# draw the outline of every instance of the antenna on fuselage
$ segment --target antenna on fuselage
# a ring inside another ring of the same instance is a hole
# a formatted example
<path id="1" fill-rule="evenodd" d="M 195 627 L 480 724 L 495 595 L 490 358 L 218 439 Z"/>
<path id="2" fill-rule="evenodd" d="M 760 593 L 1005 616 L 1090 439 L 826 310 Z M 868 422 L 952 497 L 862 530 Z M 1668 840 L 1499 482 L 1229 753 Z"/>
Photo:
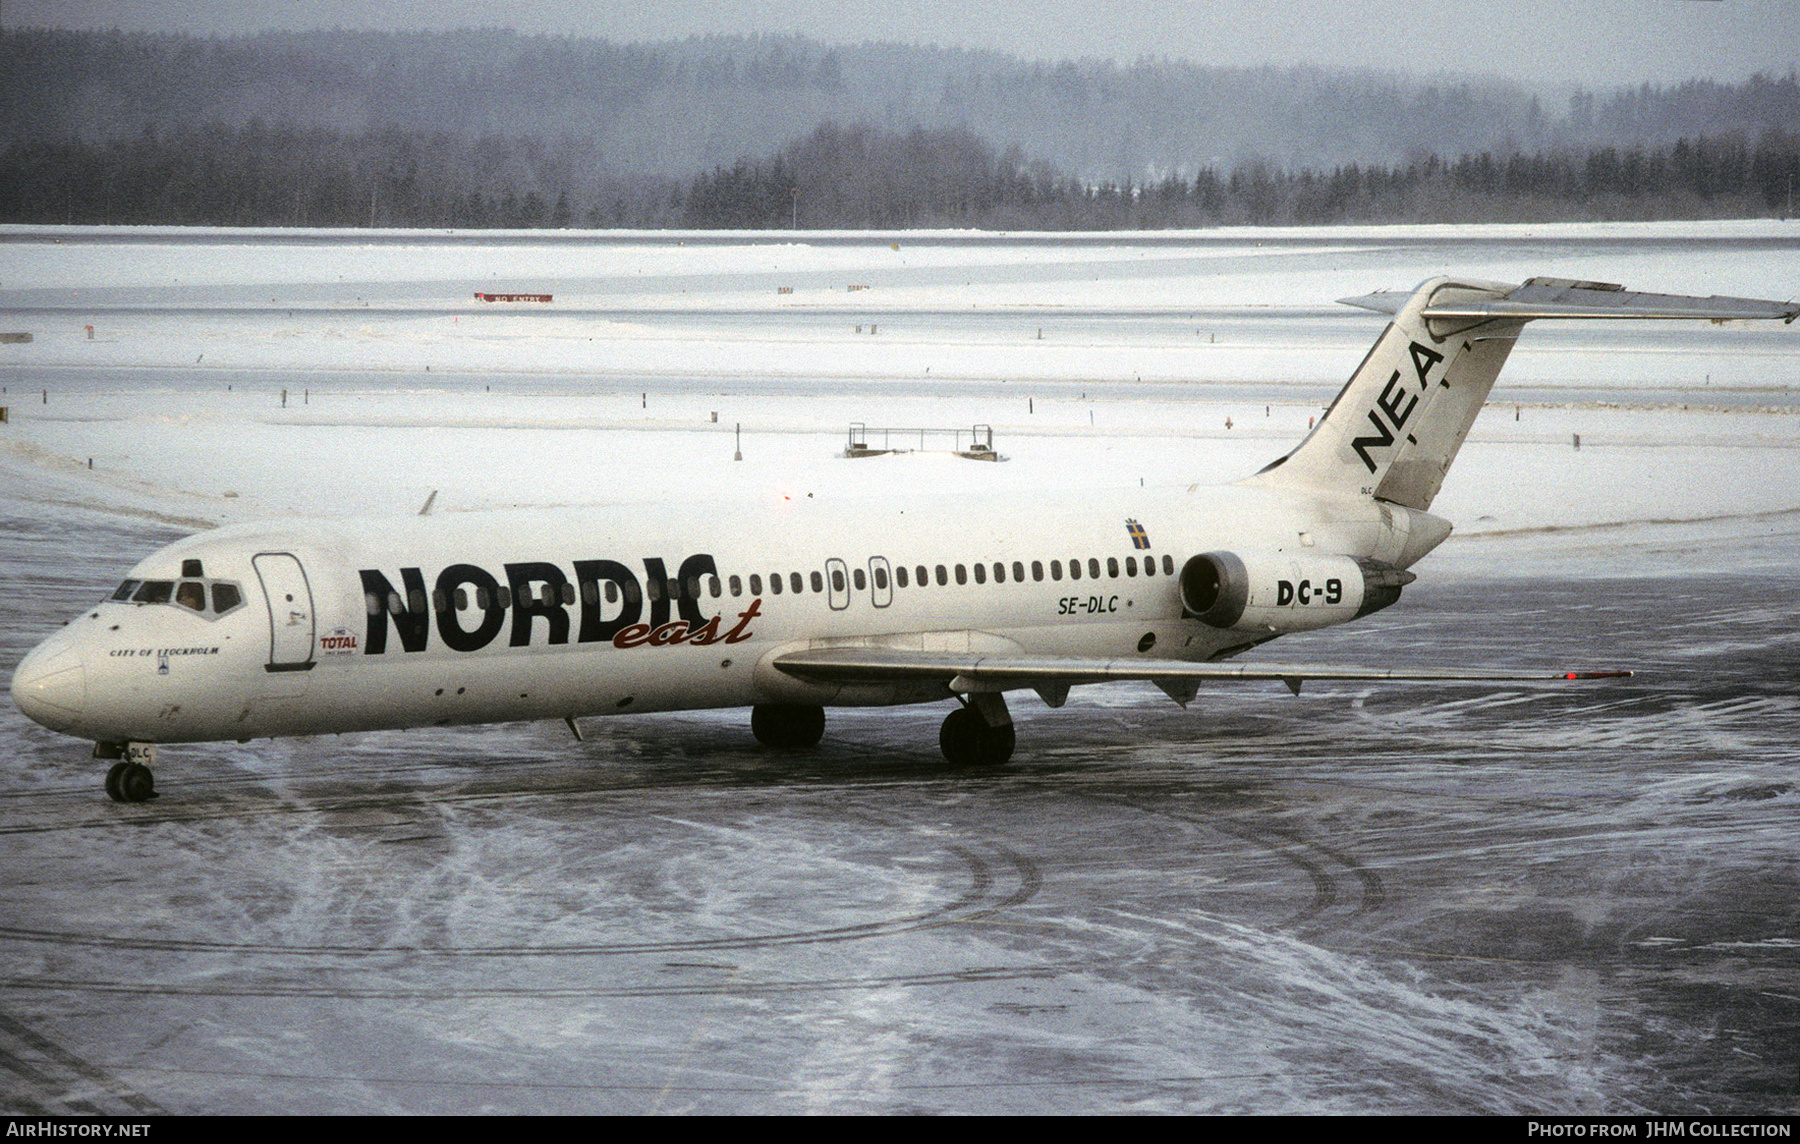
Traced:
<path id="1" fill-rule="evenodd" d="M 429 515 L 439 490 L 433 489 L 419 511 L 418 515 L 423 516 Z"/>

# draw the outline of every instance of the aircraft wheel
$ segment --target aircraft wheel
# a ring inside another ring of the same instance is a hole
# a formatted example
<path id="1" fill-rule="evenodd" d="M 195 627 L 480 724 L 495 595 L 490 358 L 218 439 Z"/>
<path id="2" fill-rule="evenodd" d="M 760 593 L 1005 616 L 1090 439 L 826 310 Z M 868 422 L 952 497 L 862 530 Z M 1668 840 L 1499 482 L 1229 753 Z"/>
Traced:
<path id="1" fill-rule="evenodd" d="M 760 743 L 777 749 L 801 749 L 816 746 L 822 738 L 825 725 L 825 714 L 822 706 L 791 704 L 761 704 L 753 706 L 751 722 L 753 734 Z"/>
<path id="2" fill-rule="evenodd" d="M 987 727 L 984 765 L 1002 766 L 1008 763 L 1014 752 L 1016 744 L 1016 734 L 1013 725 L 1009 723 L 1001 728 Z"/>
<path id="3" fill-rule="evenodd" d="M 974 708 L 958 707 L 945 718 L 940 731 L 940 747 L 947 761 L 958 767 L 995 766 L 1003 765 L 1011 758 L 1016 742 L 1015 730 L 1010 723 L 999 727 L 990 727 Z"/>
<path id="4" fill-rule="evenodd" d="M 131 764 L 122 761 L 113 764 L 108 770 L 105 780 L 105 789 L 108 796 L 112 801 L 119 802 L 126 801 L 121 785 L 122 776 Z"/>
<path id="5" fill-rule="evenodd" d="M 116 786 L 119 792 L 117 797 L 119 801 L 130 803 L 142 802 L 157 797 L 154 787 L 154 777 L 150 768 L 139 763 L 123 763 Z M 109 773 L 109 794 L 111 785 Z"/>

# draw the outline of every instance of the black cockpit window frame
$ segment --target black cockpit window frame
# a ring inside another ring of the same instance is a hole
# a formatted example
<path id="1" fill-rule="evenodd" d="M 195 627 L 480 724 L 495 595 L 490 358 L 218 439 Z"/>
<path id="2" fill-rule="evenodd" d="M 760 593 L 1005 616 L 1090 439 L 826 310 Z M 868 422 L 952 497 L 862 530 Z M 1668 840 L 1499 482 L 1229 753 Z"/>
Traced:
<path id="1" fill-rule="evenodd" d="M 126 579 L 105 601 L 140 606 L 170 606 L 211 621 L 233 613 L 248 605 L 240 582 L 206 577 L 183 576 L 178 578 Z M 197 563 L 191 559 L 184 562 L 184 570 Z"/>

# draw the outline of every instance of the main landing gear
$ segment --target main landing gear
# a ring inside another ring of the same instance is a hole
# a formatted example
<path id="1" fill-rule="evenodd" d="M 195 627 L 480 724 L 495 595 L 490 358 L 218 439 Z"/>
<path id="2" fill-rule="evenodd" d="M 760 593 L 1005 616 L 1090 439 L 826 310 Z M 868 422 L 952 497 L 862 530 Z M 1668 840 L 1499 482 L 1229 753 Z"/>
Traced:
<path id="1" fill-rule="evenodd" d="M 940 731 L 940 747 L 946 760 L 956 767 L 977 767 L 1000 766 L 1009 761 L 1015 746 L 1015 731 L 1002 695 L 995 693 L 971 693 L 966 704 L 953 711 L 945 718 Z"/>
<path id="2" fill-rule="evenodd" d="M 945 718 L 940 731 L 940 746 L 946 760 L 955 767 L 992 767 L 1007 764 L 1015 748 L 1015 731 L 1003 697 L 1000 693 L 973 693 Z M 751 724 L 754 737 L 763 745 L 779 749 L 804 749 L 816 746 L 823 736 L 825 717 L 823 706 L 795 704 L 759 704 L 752 707 Z"/>
<path id="3" fill-rule="evenodd" d="M 143 802 L 158 797 L 154 787 L 154 776 L 150 766 L 155 760 L 155 748 L 154 744 L 136 743 L 120 744 L 96 743 L 94 757 L 118 759 L 108 771 L 105 780 L 105 791 L 114 802 L 133 803 Z"/>
<path id="4" fill-rule="evenodd" d="M 751 727 L 755 738 L 765 746 L 781 749 L 802 749 L 816 746 L 823 736 L 825 717 L 823 706 L 796 704 L 759 704 L 752 707 Z"/>

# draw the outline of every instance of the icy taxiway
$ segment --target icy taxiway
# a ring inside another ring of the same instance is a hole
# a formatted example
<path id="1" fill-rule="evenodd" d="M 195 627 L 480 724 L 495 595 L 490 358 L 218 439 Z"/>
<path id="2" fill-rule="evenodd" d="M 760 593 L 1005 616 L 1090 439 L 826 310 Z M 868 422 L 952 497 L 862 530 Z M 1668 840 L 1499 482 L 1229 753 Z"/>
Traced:
<path id="1" fill-rule="evenodd" d="M 825 744 L 806 756 L 758 751 L 739 712 L 592 721 L 586 744 L 549 724 L 169 749 L 158 802 L 108 804 L 83 748 L 0 710 L 10 764 L 1 776 L 0 1105 L 10 1111 L 1152 1111 L 1793 1112 L 1800 938 L 1796 871 L 1800 348 L 1791 329 L 1529 330 L 1437 506 L 1460 526 L 1398 606 L 1346 630 L 1290 640 L 1321 660 L 1435 664 L 1617 662 L 1641 672 L 1628 684 L 1566 691 L 1339 687 L 1210 689 L 1185 713 L 1151 688 L 1092 688 L 1056 712 L 1021 702 L 1018 762 L 975 778 L 940 764 L 931 710 L 834 712 Z M 1646 289 L 1786 297 L 1800 278 L 1800 244 L 1781 223 L 1634 227 L 1255 231 L 1121 237 L 304 234 L 0 231 L 0 324 L 35 336 L 0 348 L 0 564 L 15 617 L 0 636 L 0 671 L 157 544 L 207 524 L 303 512 L 411 512 L 436 488 L 439 512 L 506 504 L 859 494 L 895 481 L 956 492 L 1231 479 L 1284 450 L 1355 364 L 1380 323 L 1328 301 L 1439 272 L 1608 278 Z M 982 466 L 927 454 L 852 461 L 835 456 L 848 425 L 994 425 L 1006 463 Z M 494 307 L 470 295 L 505 287 L 555 292 L 547 308 Z"/>

